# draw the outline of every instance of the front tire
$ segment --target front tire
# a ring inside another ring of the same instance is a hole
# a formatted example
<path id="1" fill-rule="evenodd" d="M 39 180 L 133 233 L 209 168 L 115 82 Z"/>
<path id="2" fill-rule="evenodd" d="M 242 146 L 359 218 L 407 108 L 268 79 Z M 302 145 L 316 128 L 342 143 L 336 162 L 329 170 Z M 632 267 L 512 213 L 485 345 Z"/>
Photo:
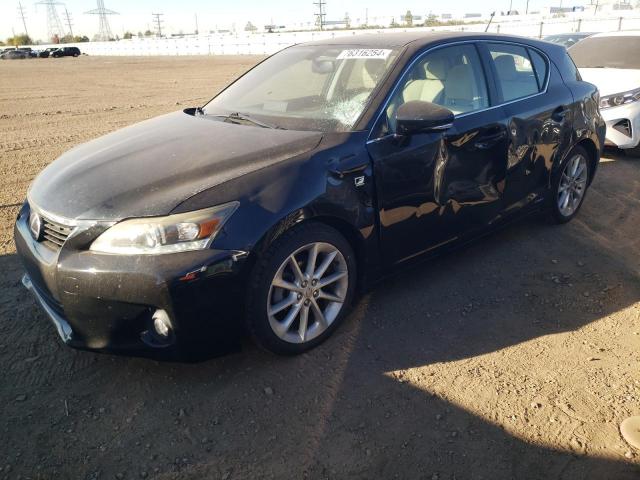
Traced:
<path id="1" fill-rule="evenodd" d="M 551 193 L 551 219 L 556 223 L 562 224 L 568 222 L 576 216 L 584 200 L 590 180 L 590 156 L 584 148 L 576 146 L 563 161 L 552 180 Z"/>
<path id="2" fill-rule="evenodd" d="M 294 227 L 276 240 L 257 263 L 252 274 L 252 280 L 248 292 L 246 321 L 249 331 L 256 342 L 265 349 L 278 354 L 289 355 L 300 354 L 317 346 L 329 337 L 342 321 L 354 294 L 356 279 L 356 260 L 351 246 L 339 232 L 325 224 L 310 222 Z"/>

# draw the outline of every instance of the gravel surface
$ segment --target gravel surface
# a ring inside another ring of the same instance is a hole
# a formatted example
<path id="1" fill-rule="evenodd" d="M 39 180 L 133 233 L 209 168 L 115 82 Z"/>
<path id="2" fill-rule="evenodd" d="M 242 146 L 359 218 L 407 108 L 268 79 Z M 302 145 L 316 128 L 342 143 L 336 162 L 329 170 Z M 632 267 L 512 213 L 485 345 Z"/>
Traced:
<path id="1" fill-rule="evenodd" d="M 257 61 L 257 57 L 131 58 L 86 57 L 0 62 L 0 406 L 0 478 L 122 479 L 369 478 L 464 479 L 637 479 L 640 475 L 640 452 L 625 443 L 618 430 L 621 420 L 640 413 L 640 160 L 610 154 L 603 163 L 579 216 L 567 226 L 552 226 L 539 217 L 527 219 L 456 253 L 400 273 L 360 299 L 341 329 L 325 345 L 297 358 L 278 358 L 247 344 L 241 353 L 198 364 L 184 365 L 79 352 L 63 346 L 32 298 L 20 285 L 21 270 L 12 239 L 12 223 L 32 178 L 62 152 L 82 142 L 145 118 L 202 103 L 222 86 Z"/>

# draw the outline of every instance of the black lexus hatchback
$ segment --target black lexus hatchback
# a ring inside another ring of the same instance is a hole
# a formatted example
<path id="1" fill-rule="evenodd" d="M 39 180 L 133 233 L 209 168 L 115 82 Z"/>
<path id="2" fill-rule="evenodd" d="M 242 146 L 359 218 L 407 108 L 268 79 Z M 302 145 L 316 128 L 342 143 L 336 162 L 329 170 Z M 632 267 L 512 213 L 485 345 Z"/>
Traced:
<path id="1" fill-rule="evenodd" d="M 533 211 L 545 209 L 556 222 L 564 223 L 576 216 L 598 166 L 606 127 L 599 113 L 597 88 L 583 81 L 563 47 L 521 37 L 458 33 L 424 34 L 420 32 L 346 37 L 294 46 L 277 53 L 246 73 L 205 105 L 151 119 L 74 148 L 49 165 L 33 182 L 15 225 L 15 241 L 26 270 L 23 282 L 35 295 L 65 343 L 76 348 L 187 359 L 199 351 L 225 351 L 235 346 L 246 331 L 263 347 L 282 354 L 302 353 L 324 341 L 339 325 L 356 293 L 405 264 L 440 253 Z"/>

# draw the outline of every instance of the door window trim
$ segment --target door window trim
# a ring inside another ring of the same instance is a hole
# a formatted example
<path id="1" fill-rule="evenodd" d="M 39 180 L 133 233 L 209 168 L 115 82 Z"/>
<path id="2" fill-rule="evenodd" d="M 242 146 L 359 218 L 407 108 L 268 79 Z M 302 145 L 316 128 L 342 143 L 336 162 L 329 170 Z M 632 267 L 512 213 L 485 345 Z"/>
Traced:
<path id="1" fill-rule="evenodd" d="M 546 77 L 543 89 L 536 93 L 505 102 L 500 102 L 494 105 L 490 104 L 495 100 L 489 95 L 490 106 L 484 108 L 458 114 L 454 116 L 454 121 L 460 118 L 484 112 L 518 102 L 530 99 L 547 93 L 551 74 L 551 62 L 547 54 L 539 48 L 523 43 L 515 41 L 503 40 L 482 39 L 478 40 L 468 40 L 445 43 L 428 48 L 415 57 L 403 70 L 399 78 L 390 90 L 377 115 L 369 131 L 366 144 L 374 143 L 394 135 L 393 133 L 374 138 L 370 138 L 379 122 L 382 115 L 387 109 L 389 104 L 395 95 L 403 80 L 413 68 L 423 57 L 436 50 L 453 46 L 465 44 L 471 44 L 476 45 L 481 44 L 494 43 L 512 45 L 534 50 L 542 56 L 547 65 Z M 487 82 L 487 91 L 491 90 L 488 84 L 489 80 L 495 82 L 498 80 L 495 76 L 494 69 L 483 65 L 482 66 L 485 76 L 485 82 Z M 484 57 L 479 53 L 481 61 Z M 532 65 L 535 75 L 535 67 Z M 483 48 L 488 48 L 485 44 Z"/>

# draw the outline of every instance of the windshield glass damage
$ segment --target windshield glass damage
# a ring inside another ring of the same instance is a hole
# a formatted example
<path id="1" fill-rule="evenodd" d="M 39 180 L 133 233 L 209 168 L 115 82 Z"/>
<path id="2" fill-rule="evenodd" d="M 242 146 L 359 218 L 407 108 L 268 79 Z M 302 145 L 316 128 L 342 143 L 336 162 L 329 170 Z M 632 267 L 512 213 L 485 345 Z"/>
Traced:
<path id="1" fill-rule="evenodd" d="M 304 130 L 335 131 L 350 131 L 363 112 L 372 93 L 382 80 L 397 58 L 399 52 L 394 49 L 374 49 L 332 45 L 326 46 L 304 46 L 288 48 L 268 59 L 246 74 L 206 105 L 202 110 L 205 115 L 221 117 L 240 114 L 280 128 Z"/>

